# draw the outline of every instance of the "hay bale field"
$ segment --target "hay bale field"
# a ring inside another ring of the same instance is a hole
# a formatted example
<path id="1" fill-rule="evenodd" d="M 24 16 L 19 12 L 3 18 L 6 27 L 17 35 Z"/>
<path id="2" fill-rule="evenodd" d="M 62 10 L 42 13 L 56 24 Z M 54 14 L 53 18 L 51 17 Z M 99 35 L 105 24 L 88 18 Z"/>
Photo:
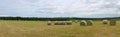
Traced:
<path id="1" fill-rule="evenodd" d="M 72 25 L 53 25 L 49 26 L 47 25 L 47 21 L 18 21 L 4 20 L 0 20 L 0 37 L 120 37 L 120 24 L 119 26 L 120 22 L 120 21 L 117 20 L 117 22 L 115 26 L 106 25 L 105 27 L 101 22 L 103 22 L 98 20 L 98 21 L 93 20 L 95 21 L 92 22 L 94 22 L 93 26 L 80 26 L 79 27 L 80 23 L 77 23 L 73 22 Z"/>

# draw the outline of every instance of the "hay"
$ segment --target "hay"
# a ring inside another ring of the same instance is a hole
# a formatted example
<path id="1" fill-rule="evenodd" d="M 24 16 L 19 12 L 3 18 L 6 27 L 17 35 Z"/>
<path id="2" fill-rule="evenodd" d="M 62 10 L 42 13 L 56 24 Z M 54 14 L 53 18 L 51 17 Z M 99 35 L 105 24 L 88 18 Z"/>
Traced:
<path id="1" fill-rule="evenodd" d="M 116 25 L 116 21 L 117 20 L 114 19 L 110 20 L 110 24 L 111 26 L 115 26 Z"/>
<path id="2" fill-rule="evenodd" d="M 55 23 L 53 24 L 58 25 L 72 25 L 72 21 L 55 21 Z"/>
<path id="3" fill-rule="evenodd" d="M 92 26 L 93 25 L 93 21 L 92 20 L 88 20 L 87 22 L 87 26 Z"/>
<path id="4" fill-rule="evenodd" d="M 65 25 L 65 21 L 55 21 L 54 25 Z"/>
<path id="5" fill-rule="evenodd" d="M 72 21 L 66 21 L 67 26 L 68 25 L 72 25 Z"/>
<path id="6" fill-rule="evenodd" d="M 103 20 L 103 24 L 108 24 L 108 20 Z"/>
<path id="7" fill-rule="evenodd" d="M 48 21 L 47 24 L 50 25 L 51 25 L 51 21 Z"/>
<path id="8" fill-rule="evenodd" d="M 80 22 L 80 26 L 86 26 L 86 22 L 87 21 L 83 20 Z"/>

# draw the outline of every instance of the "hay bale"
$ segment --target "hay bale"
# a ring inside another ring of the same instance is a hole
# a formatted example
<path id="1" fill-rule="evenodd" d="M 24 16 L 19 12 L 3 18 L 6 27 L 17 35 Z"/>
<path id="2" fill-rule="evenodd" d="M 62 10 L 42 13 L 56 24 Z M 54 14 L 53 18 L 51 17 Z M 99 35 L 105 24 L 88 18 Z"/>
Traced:
<path id="1" fill-rule="evenodd" d="M 110 20 L 110 24 L 111 26 L 115 26 L 116 25 L 116 21 L 117 20 L 114 19 Z"/>
<path id="2" fill-rule="evenodd" d="M 87 21 L 83 20 L 80 22 L 80 26 L 86 26 L 86 22 Z"/>
<path id="3" fill-rule="evenodd" d="M 93 21 L 91 20 L 87 20 L 87 26 L 92 26 L 93 25 Z"/>
<path id="4" fill-rule="evenodd" d="M 68 25 L 72 25 L 72 21 L 66 21 L 67 26 Z"/>
<path id="5" fill-rule="evenodd" d="M 48 21 L 47 24 L 50 25 L 51 25 L 51 21 Z"/>
<path id="6" fill-rule="evenodd" d="M 103 24 L 108 24 L 108 20 L 103 20 Z"/>
<path id="7" fill-rule="evenodd" d="M 55 23 L 53 24 L 58 25 L 65 25 L 65 21 L 55 21 Z"/>

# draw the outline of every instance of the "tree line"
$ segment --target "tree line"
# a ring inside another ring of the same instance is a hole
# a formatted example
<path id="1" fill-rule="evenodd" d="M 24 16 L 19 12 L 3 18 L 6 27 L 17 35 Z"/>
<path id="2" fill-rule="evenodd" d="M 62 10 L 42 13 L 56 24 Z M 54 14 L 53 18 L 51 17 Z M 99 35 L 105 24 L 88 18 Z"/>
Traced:
<path id="1" fill-rule="evenodd" d="M 0 17 L 0 20 L 27 20 L 40 21 L 59 21 L 72 20 L 97 20 L 110 19 L 118 19 L 118 21 L 120 17 L 107 18 L 84 18 L 72 17 L 59 17 L 49 18 L 37 17 Z"/>

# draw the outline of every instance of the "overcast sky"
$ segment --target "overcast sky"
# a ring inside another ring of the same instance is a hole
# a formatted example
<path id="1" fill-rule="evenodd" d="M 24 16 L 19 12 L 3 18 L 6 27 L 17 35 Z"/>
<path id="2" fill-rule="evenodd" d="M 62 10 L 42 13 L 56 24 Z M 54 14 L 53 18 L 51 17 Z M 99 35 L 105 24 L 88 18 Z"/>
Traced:
<path id="1" fill-rule="evenodd" d="M 16 16 L 31 17 L 113 17 L 120 16 L 119 13 L 120 15 L 119 11 L 120 13 L 120 0 L 0 0 L 0 16 Z"/>

